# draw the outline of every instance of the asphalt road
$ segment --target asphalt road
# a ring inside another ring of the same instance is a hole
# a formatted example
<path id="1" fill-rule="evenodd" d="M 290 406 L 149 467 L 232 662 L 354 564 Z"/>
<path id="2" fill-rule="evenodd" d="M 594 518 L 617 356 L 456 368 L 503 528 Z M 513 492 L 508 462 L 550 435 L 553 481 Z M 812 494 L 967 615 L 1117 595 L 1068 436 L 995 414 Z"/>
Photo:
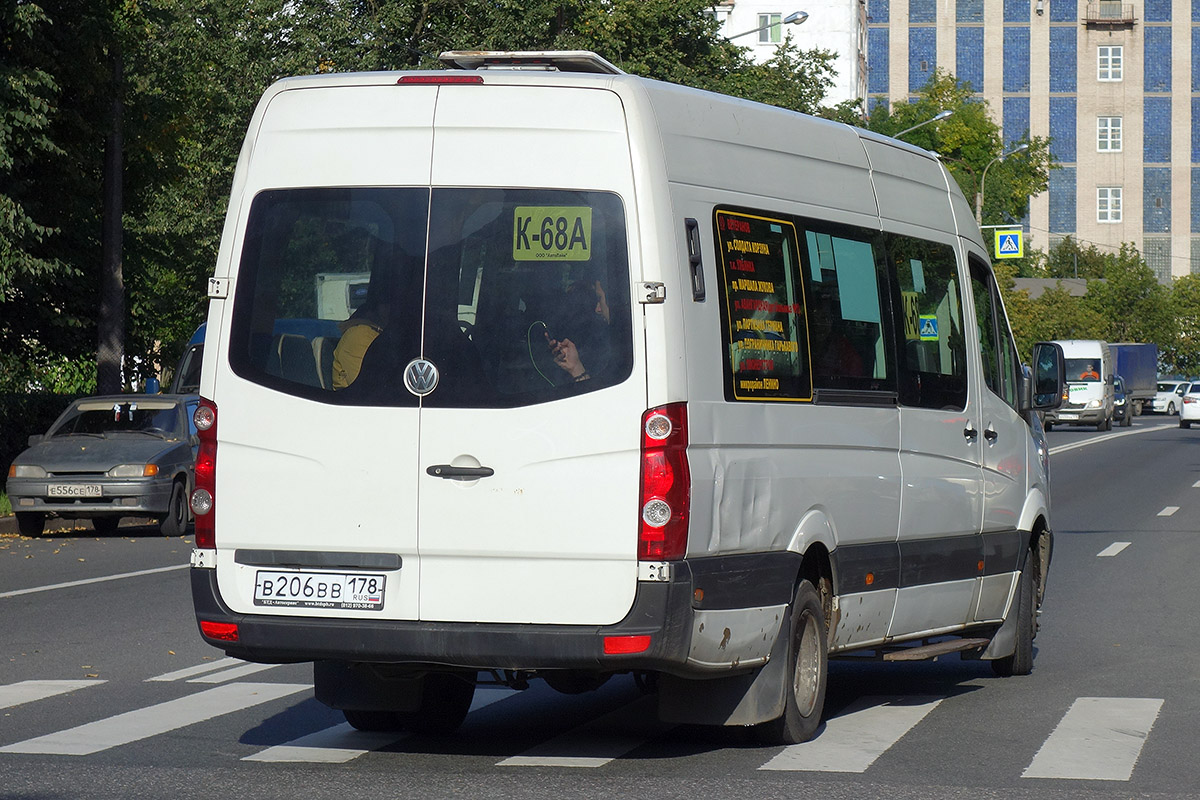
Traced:
<path id="1" fill-rule="evenodd" d="M 153 527 L 126 527 L 110 538 L 85 529 L 52 532 L 35 541 L 0 532 L 0 798 L 197 798 L 554 797 L 957 798 L 962 796 L 1052 798 L 1200 797 L 1200 621 L 1196 614 L 1194 565 L 1200 565 L 1200 430 L 1182 431 L 1171 418 L 1141 417 L 1131 427 L 1106 433 L 1059 427 L 1051 435 L 1056 548 L 1032 676 L 997 679 L 988 665 L 956 658 L 905 665 L 834 662 L 824 728 L 814 742 L 790 748 L 761 748 L 740 730 L 671 727 L 656 722 L 652 703 L 626 678 L 614 679 L 596 693 L 560 696 L 539 682 L 525 692 L 483 686 L 460 733 L 448 738 L 359 734 L 312 698 L 310 669 L 303 665 L 267 667 L 231 662 L 199 640 L 192 615 L 187 570 L 190 538 L 163 539 Z"/>

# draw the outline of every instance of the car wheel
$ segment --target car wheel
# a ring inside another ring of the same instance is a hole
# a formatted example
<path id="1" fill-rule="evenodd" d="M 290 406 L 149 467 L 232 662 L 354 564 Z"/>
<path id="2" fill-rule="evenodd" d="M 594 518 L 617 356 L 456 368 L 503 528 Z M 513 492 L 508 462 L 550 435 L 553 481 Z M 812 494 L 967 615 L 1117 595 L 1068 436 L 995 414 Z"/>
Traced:
<path id="1" fill-rule="evenodd" d="M 15 514 L 20 534 L 27 537 L 36 537 L 41 535 L 44 531 L 46 515 L 40 512 L 16 512 Z"/>
<path id="2" fill-rule="evenodd" d="M 99 535 L 106 536 L 115 535 L 118 529 L 120 521 L 120 517 L 98 517 L 92 519 L 92 524 L 94 529 Z"/>
<path id="3" fill-rule="evenodd" d="M 814 736 L 820 724 L 825 699 L 828 667 L 828 653 L 825 617 L 819 593 L 809 580 L 802 580 L 797 588 L 789 619 L 790 630 L 783 715 L 775 720 L 756 726 L 755 735 L 764 742 L 777 745 L 789 745 L 807 741 Z"/>
<path id="4" fill-rule="evenodd" d="M 160 531 L 164 536 L 173 537 L 182 535 L 186 530 L 188 519 L 188 505 L 186 501 L 186 491 L 183 482 L 176 481 L 173 486 L 166 516 L 160 520 Z"/>
<path id="5" fill-rule="evenodd" d="M 1176 412 L 1175 407 L 1176 409 L 1174 402 L 1169 402 L 1166 411 L 1167 415 L 1175 415 Z"/>
<path id="6" fill-rule="evenodd" d="M 1016 622 L 1016 644 L 1014 652 L 1009 656 L 992 661 L 993 672 L 1002 677 L 1031 674 L 1033 667 L 1033 643 L 1036 631 L 1036 611 L 1034 595 L 1033 562 L 1034 555 L 1031 551 L 1027 555 L 1025 565 L 1021 571 L 1017 589 L 1018 594 L 1013 611 L 1018 615 Z"/>
<path id="7" fill-rule="evenodd" d="M 476 676 L 459 673 L 428 673 L 426 677 L 421 703 L 417 711 L 404 714 L 407 729 L 418 733 L 444 735 L 452 733 L 460 727 L 468 712 L 475 692 Z"/>
<path id="8" fill-rule="evenodd" d="M 1130 427 L 1132 423 L 1132 417 L 1133 415 L 1131 410 L 1127 409 L 1124 417 L 1122 421 L 1122 427 Z"/>
<path id="9" fill-rule="evenodd" d="M 1180 420 L 1179 427 L 1185 429 L 1190 429 L 1191 425 L 1191 421 Z"/>
<path id="10" fill-rule="evenodd" d="M 1044 431 L 1048 432 L 1053 431 L 1054 423 L 1048 422 L 1044 422 L 1043 425 Z"/>

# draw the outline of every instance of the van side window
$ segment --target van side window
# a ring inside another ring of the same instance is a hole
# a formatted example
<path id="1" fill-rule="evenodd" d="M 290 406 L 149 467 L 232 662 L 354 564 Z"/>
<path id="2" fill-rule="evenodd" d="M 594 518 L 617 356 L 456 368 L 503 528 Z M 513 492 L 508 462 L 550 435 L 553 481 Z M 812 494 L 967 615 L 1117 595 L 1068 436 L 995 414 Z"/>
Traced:
<path id="1" fill-rule="evenodd" d="M 890 235 L 887 239 L 888 259 L 897 277 L 899 292 L 896 305 L 902 312 L 895 320 L 897 339 L 900 350 L 900 400 L 903 405 L 942 409 L 964 409 L 967 397 L 967 369 L 961 295 L 954 251 L 951 246 L 906 236 Z"/>
<path id="2" fill-rule="evenodd" d="M 714 219 L 721 269 L 720 288 L 727 400 L 811 401 L 812 397 L 812 377 L 809 367 L 809 345 L 804 317 L 805 299 L 800 267 L 796 224 L 782 216 L 716 209 Z"/>
<path id="3" fill-rule="evenodd" d="M 1019 364 L 992 272 L 980 261 L 972 255 L 970 266 L 985 381 L 990 390 L 1015 409 L 1017 405 L 1017 371 Z"/>
<path id="4" fill-rule="evenodd" d="M 809 228 L 805 232 L 808 324 L 814 384 L 819 388 L 860 389 L 894 389 L 887 354 L 891 349 L 885 337 L 883 297 L 887 296 L 887 277 L 884 261 L 876 257 L 877 233 L 849 229 L 829 233 Z"/>

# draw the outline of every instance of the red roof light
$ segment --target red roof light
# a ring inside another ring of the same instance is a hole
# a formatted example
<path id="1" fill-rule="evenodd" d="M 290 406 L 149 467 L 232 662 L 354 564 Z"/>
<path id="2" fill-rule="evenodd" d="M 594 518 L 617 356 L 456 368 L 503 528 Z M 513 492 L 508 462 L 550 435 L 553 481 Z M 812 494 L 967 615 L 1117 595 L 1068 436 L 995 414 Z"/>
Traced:
<path id="1" fill-rule="evenodd" d="M 457 84 L 483 84 L 483 76 L 475 75 L 446 74 L 448 75 L 408 75 L 400 77 L 397 81 L 397 85 L 434 85 Z"/>

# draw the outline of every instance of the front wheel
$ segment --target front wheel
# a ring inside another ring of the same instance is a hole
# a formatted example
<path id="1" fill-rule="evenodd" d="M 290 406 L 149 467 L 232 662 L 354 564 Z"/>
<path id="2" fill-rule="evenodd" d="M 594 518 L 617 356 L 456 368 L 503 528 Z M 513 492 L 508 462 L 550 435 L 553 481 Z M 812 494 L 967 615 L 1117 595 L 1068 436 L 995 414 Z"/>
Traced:
<path id="1" fill-rule="evenodd" d="M 1014 606 L 1012 613 L 1017 613 L 1016 644 L 1014 652 L 1009 656 L 991 661 L 993 669 L 997 675 L 1004 677 L 1031 674 L 1033 667 L 1033 643 L 1036 633 L 1036 608 L 1033 569 L 1034 552 L 1029 552 L 1026 558 L 1026 562 L 1020 574 Z"/>
<path id="2" fill-rule="evenodd" d="M 27 537 L 36 537 L 41 535 L 44 531 L 46 515 L 40 512 L 16 512 L 15 514 L 20 534 Z"/>
<path id="3" fill-rule="evenodd" d="M 787 745 L 808 741 L 815 735 L 820 723 L 825 699 L 828 667 L 828 652 L 825 616 L 819 593 L 810 581 L 804 579 L 797 588 L 789 618 L 790 630 L 783 716 L 757 726 L 756 733 L 761 740 L 770 744 Z"/>
<path id="4" fill-rule="evenodd" d="M 159 523 L 160 531 L 164 536 L 173 537 L 182 535 L 186 530 L 188 519 L 188 504 L 186 498 L 186 490 L 184 484 L 180 481 L 176 481 L 173 486 L 168 506 L 167 514 Z"/>
<path id="5" fill-rule="evenodd" d="M 1175 403 L 1170 402 L 1167 407 L 1166 413 L 1168 416 L 1175 415 L 1176 411 Z"/>

